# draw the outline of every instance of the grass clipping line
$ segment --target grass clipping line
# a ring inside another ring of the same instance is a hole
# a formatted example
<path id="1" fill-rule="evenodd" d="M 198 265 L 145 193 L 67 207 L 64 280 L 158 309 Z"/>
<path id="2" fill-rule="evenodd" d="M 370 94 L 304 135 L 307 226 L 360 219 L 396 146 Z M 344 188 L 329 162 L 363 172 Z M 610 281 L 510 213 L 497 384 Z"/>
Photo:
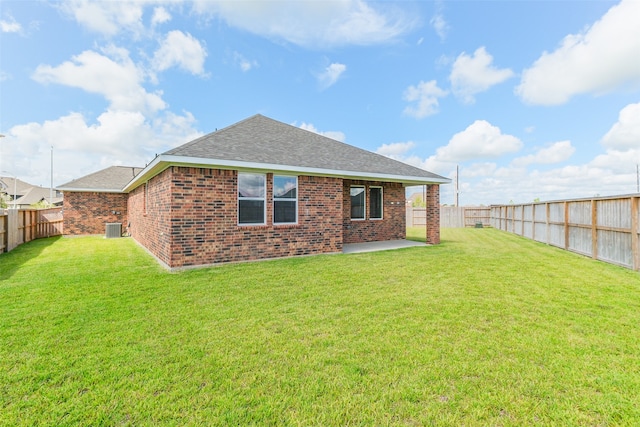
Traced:
<path id="1" fill-rule="evenodd" d="M 36 240 L 0 257 L 0 425 L 353 425 L 635 425 L 640 419 L 640 274 L 491 229 L 442 229 L 442 245 L 363 254 L 320 256 L 233 265 L 175 273 L 166 272 L 130 239 L 56 238 Z M 408 230 L 411 238 L 425 230 Z"/>

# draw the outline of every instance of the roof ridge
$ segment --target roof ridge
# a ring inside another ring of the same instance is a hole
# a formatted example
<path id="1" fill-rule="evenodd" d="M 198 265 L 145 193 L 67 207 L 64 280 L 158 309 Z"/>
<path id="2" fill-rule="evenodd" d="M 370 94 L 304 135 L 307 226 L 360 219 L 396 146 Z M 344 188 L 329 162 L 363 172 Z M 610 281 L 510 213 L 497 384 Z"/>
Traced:
<path id="1" fill-rule="evenodd" d="M 219 129 L 216 128 L 214 131 L 207 133 L 193 140 L 177 146 L 167 150 L 163 154 L 169 153 L 180 149 L 181 150 L 192 146 L 210 138 L 214 135 L 220 132 L 226 131 L 238 126 L 254 118 L 258 117 L 269 118 L 258 113 L 246 118 L 232 124 Z"/>

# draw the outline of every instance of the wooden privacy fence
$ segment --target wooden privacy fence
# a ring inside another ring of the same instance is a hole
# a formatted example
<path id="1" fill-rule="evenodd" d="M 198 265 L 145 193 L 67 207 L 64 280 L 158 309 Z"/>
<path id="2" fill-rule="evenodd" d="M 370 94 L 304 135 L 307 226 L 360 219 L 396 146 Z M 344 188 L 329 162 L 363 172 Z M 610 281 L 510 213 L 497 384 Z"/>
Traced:
<path id="1" fill-rule="evenodd" d="M 16 210 L 12 209 L 0 211 L 0 252 L 5 252 L 10 251 L 19 245 L 40 238 L 49 237 L 63 234 L 63 219 L 62 208 L 50 208 L 52 209 L 32 210 Z"/>
<path id="2" fill-rule="evenodd" d="M 483 227 L 491 226 L 490 215 L 491 207 L 467 207 L 441 206 L 440 211 L 440 225 L 444 228 L 453 228 L 474 227 L 481 223 Z M 426 226 L 426 208 L 409 207 L 407 209 L 407 226 Z"/>
<path id="3" fill-rule="evenodd" d="M 621 196 L 571 200 L 529 204 L 491 206 L 491 225 L 496 228 L 591 257 L 595 259 L 640 271 L 640 195 Z"/>

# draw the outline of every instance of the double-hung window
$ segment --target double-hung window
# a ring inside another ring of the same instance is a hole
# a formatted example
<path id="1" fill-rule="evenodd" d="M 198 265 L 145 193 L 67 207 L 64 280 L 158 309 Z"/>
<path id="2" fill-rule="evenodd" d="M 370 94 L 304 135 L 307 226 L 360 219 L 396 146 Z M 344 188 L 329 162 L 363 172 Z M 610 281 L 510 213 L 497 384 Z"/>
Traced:
<path id="1" fill-rule="evenodd" d="M 351 208 L 351 220 L 364 220 L 366 212 L 365 211 L 366 205 L 365 186 L 353 186 L 350 188 Z"/>
<path id="2" fill-rule="evenodd" d="M 266 175 L 253 173 L 243 173 L 241 171 L 238 175 L 238 223 L 241 225 L 261 225 L 265 224 L 266 210 L 266 205 L 265 201 L 266 195 Z"/>
<path id="3" fill-rule="evenodd" d="M 293 224 L 297 223 L 297 177 L 293 176 L 279 176 L 275 175 L 273 179 L 273 220 L 274 224 Z"/>
<path id="4" fill-rule="evenodd" d="M 369 188 L 369 219 L 383 219 L 383 191 L 382 187 L 375 187 L 373 186 Z"/>

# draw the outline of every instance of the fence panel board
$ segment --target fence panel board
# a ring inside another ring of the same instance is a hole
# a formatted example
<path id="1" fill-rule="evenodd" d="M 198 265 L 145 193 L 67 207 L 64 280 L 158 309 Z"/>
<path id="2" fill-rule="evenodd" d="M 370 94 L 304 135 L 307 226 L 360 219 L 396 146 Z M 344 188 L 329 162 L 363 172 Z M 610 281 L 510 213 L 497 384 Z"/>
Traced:
<path id="1" fill-rule="evenodd" d="M 49 237 L 63 234 L 63 217 L 62 208 L 51 208 L 53 209 L 34 210 L 36 209 L 23 210 L 9 209 L 4 211 L 4 215 L 0 217 L 0 228 L 4 226 L 4 231 L 0 233 L 0 252 L 9 251 L 22 244 L 38 238 Z"/>
<path id="2" fill-rule="evenodd" d="M 604 261 L 640 271 L 640 195 L 629 195 L 584 199 L 556 201 L 541 204 L 505 205 L 491 206 L 491 222 L 502 230 L 522 235 L 529 238 Z"/>
<path id="3" fill-rule="evenodd" d="M 8 230 L 7 243 L 7 251 L 10 251 L 19 245 L 22 238 L 22 234 L 19 227 L 19 211 L 17 210 L 11 209 L 7 211 L 7 226 Z"/>
<path id="4" fill-rule="evenodd" d="M 53 209 L 37 210 L 38 217 L 37 222 L 38 226 L 36 234 L 36 238 L 42 238 L 60 235 L 63 235 L 63 213 L 61 208 L 51 208 Z"/>
<path id="5" fill-rule="evenodd" d="M 491 226 L 490 215 L 490 207 L 462 207 L 462 216 L 464 220 L 463 224 L 467 227 L 473 227 L 478 224 L 482 224 L 484 226 Z"/>
<path id="6" fill-rule="evenodd" d="M 547 238 L 547 227 L 546 223 L 542 222 L 536 222 L 534 225 L 534 240 L 535 240 L 542 243 L 548 243 Z"/>
<path id="7" fill-rule="evenodd" d="M 548 204 L 549 218 L 548 222 L 549 226 L 549 234 L 548 243 L 552 245 L 564 248 L 565 246 L 565 221 L 564 202 L 553 202 Z"/>
<path id="8" fill-rule="evenodd" d="M 448 228 L 457 228 L 464 227 L 464 212 L 462 208 L 453 206 L 442 206 L 440 211 L 441 215 L 440 214 L 441 227 Z"/>
<path id="9" fill-rule="evenodd" d="M 551 245 L 563 248 L 565 247 L 565 229 L 564 225 L 554 224 L 549 224 L 549 239 L 548 243 Z"/>
<path id="10" fill-rule="evenodd" d="M 533 239 L 534 233 L 533 213 L 534 205 L 524 205 L 522 208 L 522 235 L 528 238 Z"/>
<path id="11" fill-rule="evenodd" d="M 627 233 L 615 231 L 603 230 L 599 230 L 597 239 L 598 249 L 598 259 L 607 262 L 624 266 L 629 268 L 633 268 L 632 241 L 631 233 Z"/>
<path id="12" fill-rule="evenodd" d="M 627 199 L 603 200 L 596 201 L 597 205 L 597 226 L 631 229 L 632 218 L 629 214 L 631 211 L 631 205 L 632 199 Z"/>
<path id="13" fill-rule="evenodd" d="M 453 228 L 474 227 L 481 223 L 483 227 L 489 227 L 493 226 L 491 218 L 491 207 L 466 207 L 442 206 L 440 209 L 440 226 L 443 228 Z M 426 226 L 426 209 L 408 206 L 406 217 L 408 226 Z"/>
<path id="14" fill-rule="evenodd" d="M 569 220 L 570 224 L 591 225 L 591 207 L 592 203 L 589 199 L 589 201 L 582 201 L 569 203 Z"/>

